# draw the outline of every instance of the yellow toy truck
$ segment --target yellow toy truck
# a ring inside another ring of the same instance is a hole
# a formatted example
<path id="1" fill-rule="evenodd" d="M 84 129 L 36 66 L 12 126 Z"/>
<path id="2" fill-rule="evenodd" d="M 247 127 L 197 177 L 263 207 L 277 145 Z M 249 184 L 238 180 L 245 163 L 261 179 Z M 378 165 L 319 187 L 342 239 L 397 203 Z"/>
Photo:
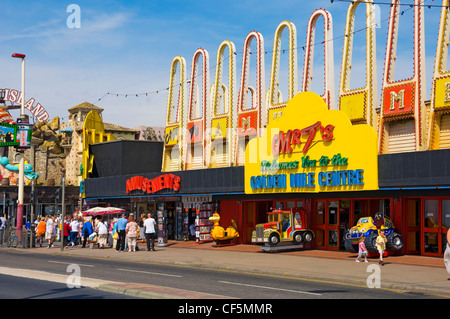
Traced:
<path id="1" fill-rule="evenodd" d="M 358 243 L 361 237 L 365 237 L 364 242 L 366 247 L 369 252 L 376 252 L 376 239 L 378 235 L 378 230 L 384 231 L 387 240 L 386 247 L 388 249 L 394 251 L 400 250 L 403 246 L 403 237 L 399 234 L 392 221 L 388 217 L 384 216 L 380 213 L 376 213 L 374 217 L 364 217 L 360 218 L 355 226 L 348 230 L 345 236 L 345 247 L 348 252 L 358 252 Z"/>
<path id="2" fill-rule="evenodd" d="M 298 212 L 285 211 L 281 210 L 275 210 L 268 213 L 268 223 L 258 224 L 252 234 L 252 244 L 268 244 L 271 246 L 275 246 L 281 243 L 290 242 L 294 244 L 308 243 L 312 241 L 314 237 L 313 230 L 305 229 L 306 221 L 306 212 L 302 210 Z"/>

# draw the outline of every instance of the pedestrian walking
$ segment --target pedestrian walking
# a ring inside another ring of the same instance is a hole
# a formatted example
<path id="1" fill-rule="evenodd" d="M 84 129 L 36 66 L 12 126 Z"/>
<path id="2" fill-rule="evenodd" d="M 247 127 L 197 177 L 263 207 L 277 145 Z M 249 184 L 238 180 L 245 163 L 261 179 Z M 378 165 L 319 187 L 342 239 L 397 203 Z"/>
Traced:
<path id="1" fill-rule="evenodd" d="M 118 219 L 116 227 L 118 233 L 118 237 L 116 247 L 116 251 L 122 251 L 122 253 L 125 249 L 125 242 L 126 234 L 125 229 L 128 222 L 126 218 L 124 213 L 121 217 L 121 218 Z"/>
<path id="2" fill-rule="evenodd" d="M 146 243 L 147 243 L 147 251 L 153 250 L 154 252 L 154 244 L 156 235 L 155 234 L 155 230 L 156 222 L 151 213 L 148 213 L 148 218 L 145 219 L 144 223 Z"/>
<path id="3" fill-rule="evenodd" d="M 365 238 L 362 236 L 359 241 L 358 248 L 358 256 L 355 261 L 358 262 L 360 262 L 359 258 L 360 259 L 363 255 L 365 258 L 364 262 L 368 262 L 367 257 L 368 254 L 367 249 L 364 242 Z"/>
<path id="4" fill-rule="evenodd" d="M 444 254 L 444 263 L 446 267 L 448 274 L 450 274 L 450 227 L 447 232 L 447 241 L 446 248 Z"/>
<path id="5" fill-rule="evenodd" d="M 384 233 L 384 230 L 379 230 L 379 234 L 376 240 L 376 244 L 378 252 L 379 252 L 380 256 L 379 264 L 384 266 L 383 257 L 386 247 L 386 244 L 387 240 Z"/>
<path id="6" fill-rule="evenodd" d="M 41 248 L 44 241 L 46 229 L 46 221 L 45 217 L 41 217 L 39 222 L 36 228 L 37 243 Z"/>
<path id="7" fill-rule="evenodd" d="M 98 240 L 99 248 L 102 249 L 107 245 L 108 231 L 106 224 L 103 222 L 103 218 L 100 216 L 97 217 L 95 232 L 96 231 L 98 235 Z"/>
<path id="8" fill-rule="evenodd" d="M 112 244 L 113 249 L 116 249 L 118 237 L 117 224 L 117 218 L 114 218 L 112 223 L 112 230 L 113 246 Z"/>
<path id="9" fill-rule="evenodd" d="M 66 216 L 64 221 L 63 228 L 63 243 L 64 247 L 68 246 L 69 242 L 70 242 L 71 230 L 70 225 L 70 221 L 68 216 Z"/>
<path id="10" fill-rule="evenodd" d="M 93 232 L 93 227 L 90 219 L 87 219 L 84 223 L 82 229 L 81 233 L 82 233 L 83 240 L 82 244 L 82 248 L 85 248 L 86 244 L 87 241 L 89 237 Z"/>
<path id="11" fill-rule="evenodd" d="M 117 218 L 114 218 L 110 223 L 109 228 L 109 232 L 108 243 L 109 247 L 113 247 L 114 245 L 114 240 L 113 236 L 114 232 L 114 224 L 117 220 Z"/>
<path id="12" fill-rule="evenodd" d="M 134 251 L 136 251 L 136 245 L 138 233 L 138 225 L 134 219 L 133 213 L 132 215 L 131 213 L 127 224 L 125 230 L 127 238 L 128 244 L 128 250 L 129 252 Z"/>
<path id="13" fill-rule="evenodd" d="M 145 241 L 145 231 L 143 223 L 144 223 L 145 219 L 145 215 L 143 214 L 140 215 L 139 227 L 138 242 L 144 243 Z"/>
<path id="14" fill-rule="evenodd" d="M 76 244 L 80 244 L 81 246 L 83 234 L 82 231 L 83 225 L 84 223 L 83 218 L 78 215 L 77 216 L 77 217 L 79 224 L 77 236 L 77 239 Z"/>
<path id="15" fill-rule="evenodd" d="M 52 230 L 51 239 L 52 247 L 58 235 L 59 229 L 59 227 L 56 216 L 52 216 L 54 217 L 51 217 L 52 221 Z"/>
<path id="16" fill-rule="evenodd" d="M 6 227 L 7 225 L 7 220 L 4 216 L 0 216 L 0 246 L 2 246 L 4 241 Z"/>
<path id="17" fill-rule="evenodd" d="M 51 247 L 53 243 L 52 239 L 53 231 L 53 221 L 50 215 L 48 215 L 45 217 L 46 225 L 45 240 L 47 241 L 48 245 L 47 249 L 48 248 L 52 248 Z"/>
<path id="18" fill-rule="evenodd" d="M 77 218 L 72 218 L 72 220 L 70 223 L 70 243 L 73 248 L 75 246 L 77 241 L 80 224 Z"/>

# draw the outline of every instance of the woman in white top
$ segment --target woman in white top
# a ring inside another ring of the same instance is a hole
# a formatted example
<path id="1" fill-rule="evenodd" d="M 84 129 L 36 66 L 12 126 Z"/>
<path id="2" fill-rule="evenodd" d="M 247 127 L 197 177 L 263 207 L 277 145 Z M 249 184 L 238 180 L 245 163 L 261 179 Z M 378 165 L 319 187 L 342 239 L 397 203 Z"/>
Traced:
<path id="1" fill-rule="evenodd" d="M 76 218 L 73 218 L 70 224 L 71 231 L 70 232 L 70 242 L 72 246 L 76 245 L 77 237 L 80 224 Z"/>
<path id="2" fill-rule="evenodd" d="M 97 234 L 98 232 L 98 238 L 99 248 L 103 248 L 107 245 L 108 231 L 107 227 L 103 221 L 102 222 L 102 217 L 99 217 L 98 222 L 96 228 Z"/>

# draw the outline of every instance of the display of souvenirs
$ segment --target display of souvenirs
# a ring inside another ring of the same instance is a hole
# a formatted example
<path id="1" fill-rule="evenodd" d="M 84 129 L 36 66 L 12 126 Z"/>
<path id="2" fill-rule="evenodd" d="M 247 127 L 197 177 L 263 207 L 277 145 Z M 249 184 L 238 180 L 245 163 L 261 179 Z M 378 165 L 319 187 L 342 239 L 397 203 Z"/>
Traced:
<path id="1" fill-rule="evenodd" d="M 206 204 L 201 204 L 197 214 L 196 225 L 197 227 L 196 236 L 199 242 L 204 242 L 213 241 L 213 238 L 211 236 L 211 228 L 213 224 L 209 219 L 213 213 L 213 203 L 204 203 Z"/>

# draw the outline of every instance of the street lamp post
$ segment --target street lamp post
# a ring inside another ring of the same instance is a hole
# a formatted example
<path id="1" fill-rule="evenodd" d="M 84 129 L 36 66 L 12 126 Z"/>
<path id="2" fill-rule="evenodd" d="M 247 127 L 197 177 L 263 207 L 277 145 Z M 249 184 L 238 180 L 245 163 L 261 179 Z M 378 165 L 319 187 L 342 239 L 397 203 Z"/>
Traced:
<path id="1" fill-rule="evenodd" d="M 17 215 L 17 236 L 20 243 L 22 240 L 23 213 L 24 207 L 24 149 L 18 149 L 20 155 L 19 172 L 18 198 Z M 25 55 L 18 53 L 13 53 L 12 56 L 14 58 L 20 58 L 22 61 L 22 80 L 21 99 L 21 103 L 20 122 L 23 122 L 25 119 Z"/>

